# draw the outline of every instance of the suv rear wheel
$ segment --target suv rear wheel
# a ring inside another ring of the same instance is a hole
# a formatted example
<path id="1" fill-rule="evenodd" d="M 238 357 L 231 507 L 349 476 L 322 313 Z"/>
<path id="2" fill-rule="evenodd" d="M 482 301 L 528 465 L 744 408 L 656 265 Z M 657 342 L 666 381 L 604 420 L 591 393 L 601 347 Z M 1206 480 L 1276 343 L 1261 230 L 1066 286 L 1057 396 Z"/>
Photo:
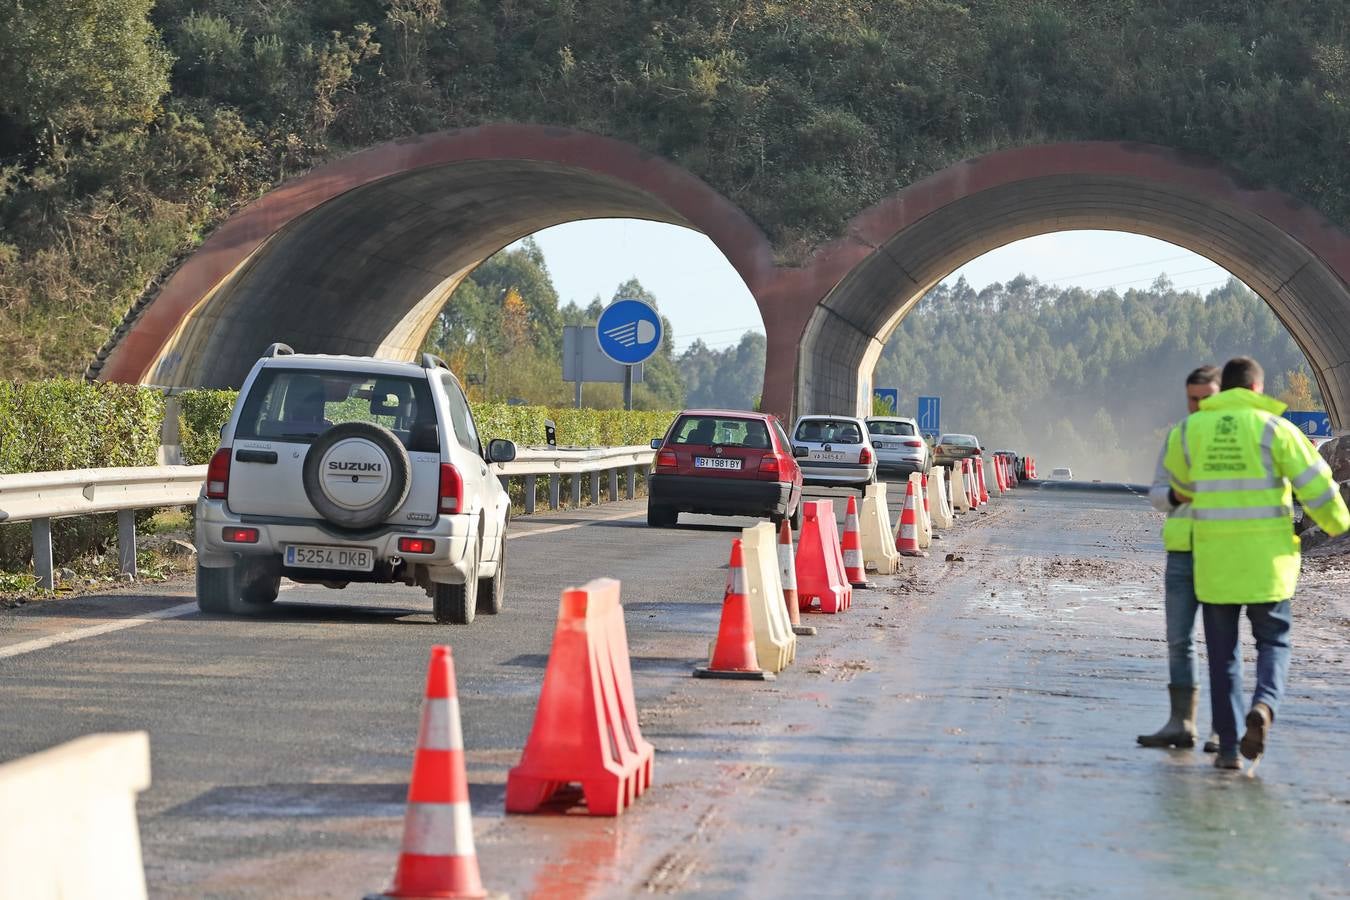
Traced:
<path id="1" fill-rule="evenodd" d="M 475 558 L 464 583 L 460 584 L 434 583 L 433 588 L 433 615 L 436 622 L 442 624 L 471 624 L 475 618 L 478 583 L 477 573 L 479 561 L 481 557 L 481 548 L 476 548 Z"/>
<path id="2" fill-rule="evenodd" d="M 197 565 L 196 593 L 199 609 L 206 613 L 229 615 L 250 615 L 260 613 L 277 598 L 280 584 L 280 575 L 256 564 L 237 563 L 229 566 L 214 569 Z"/>
<path id="3" fill-rule="evenodd" d="M 502 610 L 504 602 L 504 589 L 506 565 L 506 548 L 505 537 L 503 534 L 498 552 L 498 562 L 495 575 L 490 578 L 477 580 L 477 612 L 489 615 L 496 615 Z"/>

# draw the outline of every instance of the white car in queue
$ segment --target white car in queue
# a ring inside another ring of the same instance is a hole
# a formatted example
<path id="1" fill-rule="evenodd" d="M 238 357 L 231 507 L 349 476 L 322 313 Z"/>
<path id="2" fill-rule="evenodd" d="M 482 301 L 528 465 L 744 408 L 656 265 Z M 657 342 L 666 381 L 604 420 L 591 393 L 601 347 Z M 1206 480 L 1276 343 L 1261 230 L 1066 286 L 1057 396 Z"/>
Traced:
<path id="1" fill-rule="evenodd" d="M 197 598 L 203 612 L 256 614 L 277 598 L 281 578 L 342 589 L 350 583 L 400 583 L 421 588 L 431 597 L 435 621 L 466 624 L 478 613 L 499 613 L 504 599 L 506 530 L 511 501 L 489 464 L 514 460 L 516 451 L 511 441 L 492 440 L 484 453 L 464 391 L 445 363 L 426 353 L 420 365 L 363 357 L 297 354 L 283 344 L 274 344 L 248 374 L 212 460 L 196 510 Z"/>
<path id="2" fill-rule="evenodd" d="M 848 416 L 805 415 L 798 418 L 793 429 L 793 447 L 805 447 L 808 452 L 805 458 L 799 460 L 804 485 L 833 486 L 863 487 L 877 481 L 877 460 L 868 430 L 862 419 Z"/>

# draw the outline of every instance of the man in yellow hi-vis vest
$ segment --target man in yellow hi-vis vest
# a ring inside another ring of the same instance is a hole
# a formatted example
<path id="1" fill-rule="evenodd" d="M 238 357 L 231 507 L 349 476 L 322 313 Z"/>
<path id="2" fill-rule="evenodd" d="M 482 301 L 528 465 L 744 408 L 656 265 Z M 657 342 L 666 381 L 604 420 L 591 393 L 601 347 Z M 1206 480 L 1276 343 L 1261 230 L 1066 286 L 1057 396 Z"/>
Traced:
<path id="1" fill-rule="evenodd" d="M 1168 646 L 1170 716 L 1164 727 L 1154 733 L 1136 736 L 1141 746 L 1191 748 L 1196 742 L 1199 687 L 1194 638 L 1195 623 L 1198 606 L 1194 586 L 1191 546 L 1191 512 L 1189 503 L 1176 504 L 1172 502 L 1171 479 L 1165 467 L 1166 440 L 1159 455 L 1149 499 L 1154 508 L 1167 515 L 1163 529 L 1164 547 L 1167 553 L 1164 582 L 1165 633 Z M 1185 384 L 1188 412 L 1195 413 L 1203 399 L 1218 393 L 1220 372 L 1216 366 L 1206 365 L 1196 369 L 1187 376 Z M 1206 741 L 1205 752 L 1217 752 L 1217 741 Z"/>
<path id="2" fill-rule="evenodd" d="M 1213 725 L 1219 736 L 1218 768 L 1241 769 L 1239 754 L 1255 762 L 1261 756 L 1283 692 L 1289 664 L 1290 606 L 1300 569 L 1299 538 L 1293 533 L 1291 486 L 1308 515 L 1331 536 L 1350 530 L 1350 514 L 1329 468 L 1298 429 L 1281 416 L 1286 405 L 1263 395 L 1264 372 L 1255 360 L 1241 356 L 1227 362 L 1222 373 L 1220 393 L 1201 402 L 1199 411 L 1180 423 L 1164 457 L 1175 500 L 1191 502 L 1194 575 L 1197 598 L 1202 602 L 1209 665 Z M 1257 647 L 1257 684 L 1240 743 L 1236 725 L 1243 708 L 1242 665 L 1239 644 L 1240 613 L 1245 606 Z"/>

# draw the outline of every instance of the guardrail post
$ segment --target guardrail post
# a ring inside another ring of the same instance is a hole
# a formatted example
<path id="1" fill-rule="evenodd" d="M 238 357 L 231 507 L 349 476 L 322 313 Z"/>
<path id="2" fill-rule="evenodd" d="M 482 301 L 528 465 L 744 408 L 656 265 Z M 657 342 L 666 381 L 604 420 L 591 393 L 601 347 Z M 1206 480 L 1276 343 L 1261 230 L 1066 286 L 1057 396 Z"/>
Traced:
<path id="1" fill-rule="evenodd" d="M 597 505 L 600 501 L 600 471 L 589 472 L 589 497 L 591 505 Z"/>
<path id="2" fill-rule="evenodd" d="M 619 499 L 619 473 L 618 469 L 610 469 L 608 472 L 608 494 L 610 502 L 617 502 Z"/>
<path id="3" fill-rule="evenodd" d="M 630 500 L 635 499 L 636 489 L 636 466 L 628 466 L 626 470 L 626 498 Z"/>
<path id="4" fill-rule="evenodd" d="M 535 512 L 536 500 L 536 475 L 526 475 L 524 478 L 524 509 L 526 514 L 532 514 Z"/>
<path id="5" fill-rule="evenodd" d="M 560 505 L 560 476 L 552 473 L 549 477 L 549 501 L 550 509 L 557 510 Z"/>
<path id="6" fill-rule="evenodd" d="M 572 508 L 580 508 L 582 499 L 582 476 L 579 472 L 572 475 L 571 489 Z"/>
<path id="7" fill-rule="evenodd" d="M 119 569 L 122 574 L 128 574 L 134 577 L 138 575 L 137 562 L 136 535 L 135 522 L 135 510 L 125 509 L 118 511 L 118 547 Z"/>
<path id="8" fill-rule="evenodd" d="M 51 521 L 46 518 L 32 520 L 31 527 L 34 569 L 39 588 L 52 591 L 55 587 L 52 554 Z"/>

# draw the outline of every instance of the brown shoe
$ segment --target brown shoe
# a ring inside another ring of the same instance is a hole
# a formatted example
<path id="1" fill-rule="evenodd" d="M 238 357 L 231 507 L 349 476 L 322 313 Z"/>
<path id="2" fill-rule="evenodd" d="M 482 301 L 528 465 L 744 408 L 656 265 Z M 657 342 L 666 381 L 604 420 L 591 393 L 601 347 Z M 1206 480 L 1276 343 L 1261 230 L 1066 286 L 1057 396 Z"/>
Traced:
<path id="1" fill-rule="evenodd" d="M 1221 752 L 1214 758 L 1214 766 L 1219 769 L 1241 771 L 1243 766 L 1242 761 L 1237 754 L 1227 755 Z"/>
<path id="2" fill-rule="evenodd" d="M 1249 760 L 1257 760 L 1262 756 L 1267 736 L 1273 720 L 1273 713 L 1265 703 L 1254 703 L 1246 718 L 1247 729 L 1240 741 L 1240 751 L 1242 756 Z"/>

